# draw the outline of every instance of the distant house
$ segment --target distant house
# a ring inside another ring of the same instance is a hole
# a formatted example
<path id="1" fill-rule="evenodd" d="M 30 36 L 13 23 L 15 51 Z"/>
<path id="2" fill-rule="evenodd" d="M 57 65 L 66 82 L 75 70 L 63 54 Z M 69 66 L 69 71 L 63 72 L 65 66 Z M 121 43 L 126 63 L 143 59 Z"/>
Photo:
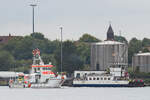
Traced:
<path id="1" fill-rule="evenodd" d="M 13 36 L 10 34 L 7 36 L 0 36 L 0 44 L 1 44 L 9 43 L 7 42 L 13 38 L 18 37 L 20 36 Z"/>

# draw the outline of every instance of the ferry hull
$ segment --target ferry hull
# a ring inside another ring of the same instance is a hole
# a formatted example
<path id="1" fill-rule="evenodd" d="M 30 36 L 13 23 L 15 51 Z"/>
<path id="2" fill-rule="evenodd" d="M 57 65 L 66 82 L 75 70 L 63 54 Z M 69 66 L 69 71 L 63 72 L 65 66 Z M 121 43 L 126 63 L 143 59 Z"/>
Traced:
<path id="1" fill-rule="evenodd" d="M 77 87 L 129 87 L 129 85 L 127 84 L 75 84 L 72 86 Z"/>

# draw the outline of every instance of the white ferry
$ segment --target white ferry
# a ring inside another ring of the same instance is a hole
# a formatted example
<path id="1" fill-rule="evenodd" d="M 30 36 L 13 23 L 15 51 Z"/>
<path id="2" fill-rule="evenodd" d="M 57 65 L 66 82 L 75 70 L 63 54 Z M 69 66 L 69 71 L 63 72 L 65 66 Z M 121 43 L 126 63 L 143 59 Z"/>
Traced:
<path id="1" fill-rule="evenodd" d="M 128 74 L 124 69 L 120 68 L 112 68 L 114 67 L 108 69 L 110 70 L 107 71 L 75 71 L 74 74 L 73 86 L 78 87 L 123 87 L 144 86 L 144 82 L 141 80 L 132 81 L 129 79 L 129 75 Z"/>

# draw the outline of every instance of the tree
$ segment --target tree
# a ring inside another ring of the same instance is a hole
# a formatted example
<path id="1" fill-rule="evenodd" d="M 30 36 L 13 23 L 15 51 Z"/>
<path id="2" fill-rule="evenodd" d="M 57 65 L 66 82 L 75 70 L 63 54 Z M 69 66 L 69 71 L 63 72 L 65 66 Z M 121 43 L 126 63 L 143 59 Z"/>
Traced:
<path id="1" fill-rule="evenodd" d="M 142 51 L 143 53 L 148 52 L 150 52 L 148 48 L 144 47 L 143 47 Z"/>
<path id="2" fill-rule="evenodd" d="M 83 65 L 83 63 L 79 55 L 77 54 L 76 49 L 75 43 L 72 41 L 66 40 L 68 41 L 63 42 L 63 66 L 62 70 L 68 72 L 66 73 L 71 73 L 69 74 L 73 73 L 74 70 L 77 70 L 82 69 Z M 57 70 L 60 71 L 61 58 L 60 54 L 61 56 L 60 48 L 59 48 L 55 51 L 54 56 L 55 60 L 56 58 L 57 64 Z"/>
<path id="3" fill-rule="evenodd" d="M 54 57 L 54 54 L 42 54 L 42 56 L 41 56 L 44 63 L 46 64 L 53 63 L 51 64 L 56 66 L 56 61 Z"/>
<path id="4" fill-rule="evenodd" d="M 85 33 L 82 37 L 79 37 L 81 38 L 77 41 L 82 42 L 88 42 L 89 43 L 94 42 L 98 42 L 102 41 L 96 38 L 97 37 L 92 36 L 89 34 Z"/>
<path id="5" fill-rule="evenodd" d="M 130 65 L 132 62 L 132 56 L 136 53 L 137 53 L 142 50 L 142 41 L 135 38 L 132 38 L 129 43 L 128 50 L 128 58 Z"/>
<path id="6" fill-rule="evenodd" d="M 14 66 L 12 66 L 14 63 L 14 58 L 9 52 L 5 51 L 0 51 L 0 70 L 5 71 L 6 71 L 12 68 Z"/>
<path id="7" fill-rule="evenodd" d="M 125 37 L 120 36 L 116 36 L 115 34 L 114 40 L 120 42 L 128 44 L 128 42 Z"/>
<path id="8" fill-rule="evenodd" d="M 32 37 L 36 39 L 44 39 L 44 35 L 43 34 L 38 32 L 35 32 L 31 34 Z"/>
<path id="9" fill-rule="evenodd" d="M 77 44 L 76 42 L 76 46 L 77 50 L 76 51 L 82 60 L 84 64 L 90 64 L 90 44 L 82 42 L 78 42 Z"/>
<path id="10" fill-rule="evenodd" d="M 146 38 L 145 37 L 142 41 L 142 46 L 145 47 L 149 47 L 150 45 L 150 39 Z"/>
<path id="11" fill-rule="evenodd" d="M 14 66 L 15 70 L 11 70 L 13 71 L 20 72 L 29 73 L 30 68 L 31 69 L 32 62 L 31 58 L 30 60 L 16 60 Z"/>

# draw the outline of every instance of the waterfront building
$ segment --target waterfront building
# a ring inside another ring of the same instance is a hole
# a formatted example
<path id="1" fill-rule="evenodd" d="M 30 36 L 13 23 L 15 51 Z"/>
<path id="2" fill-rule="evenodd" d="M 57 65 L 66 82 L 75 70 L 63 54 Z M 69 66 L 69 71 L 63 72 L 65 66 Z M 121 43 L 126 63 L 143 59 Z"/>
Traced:
<path id="1" fill-rule="evenodd" d="M 146 72 L 146 73 L 150 72 L 150 52 L 146 52 L 148 53 L 139 53 L 135 54 L 132 58 L 132 65 L 133 71 L 135 71 Z"/>
<path id="2" fill-rule="evenodd" d="M 91 46 L 91 70 L 95 70 L 99 71 L 99 70 L 101 71 L 105 70 L 111 66 L 122 66 L 127 67 L 128 65 L 128 46 L 124 43 L 119 42 L 115 41 L 114 40 L 114 33 L 112 28 L 111 25 L 110 25 L 107 32 L 107 39 L 105 41 L 96 43 L 92 43 Z"/>

